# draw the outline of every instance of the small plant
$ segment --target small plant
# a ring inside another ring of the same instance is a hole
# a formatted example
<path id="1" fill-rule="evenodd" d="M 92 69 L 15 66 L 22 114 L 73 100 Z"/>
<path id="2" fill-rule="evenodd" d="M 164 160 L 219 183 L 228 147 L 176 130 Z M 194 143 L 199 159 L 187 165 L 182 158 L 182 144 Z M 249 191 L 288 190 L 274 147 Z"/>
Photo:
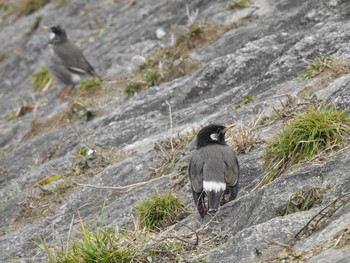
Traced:
<path id="1" fill-rule="evenodd" d="M 234 0 L 230 2 L 231 3 L 226 4 L 226 8 L 230 10 L 237 9 L 245 7 L 250 4 L 250 0 Z"/>
<path id="2" fill-rule="evenodd" d="M 294 120 L 285 126 L 268 144 L 265 151 L 264 156 L 265 163 L 264 167 L 268 171 L 268 175 L 265 180 L 265 184 L 281 174 L 291 166 L 305 160 L 311 160 L 316 154 L 329 152 L 341 143 L 340 142 L 348 139 L 350 135 L 350 118 L 347 112 L 338 110 L 332 107 L 323 107 L 319 110 L 312 108 L 305 113 L 296 115 Z"/>
<path id="3" fill-rule="evenodd" d="M 143 83 L 137 82 L 129 82 L 124 88 L 124 92 L 128 94 L 126 95 L 129 97 L 131 97 L 137 93 L 143 90 Z"/>
<path id="4" fill-rule="evenodd" d="M 94 92 L 100 88 L 101 88 L 102 82 L 98 77 L 92 77 L 90 78 L 86 78 L 80 81 L 80 82 L 77 87 L 80 92 L 84 95 L 84 94 L 89 93 L 87 94 Z"/>
<path id="5" fill-rule="evenodd" d="M 308 65 L 305 71 L 297 73 L 298 77 L 299 80 L 304 81 L 308 79 L 312 78 L 318 75 L 326 69 L 331 67 L 336 63 L 335 59 L 329 57 L 323 56 L 319 57 L 317 57 L 313 60 L 309 62 L 308 61 Z"/>
<path id="6" fill-rule="evenodd" d="M 159 194 L 156 190 L 151 196 L 145 199 L 136 205 L 135 210 L 138 220 L 140 226 L 152 230 L 162 227 L 164 227 L 170 223 L 177 218 L 179 214 L 183 209 L 184 206 L 182 198 L 175 195 L 171 192 Z"/>
<path id="7" fill-rule="evenodd" d="M 324 193 L 326 192 L 326 189 L 318 187 L 306 187 L 292 194 L 289 199 L 285 202 L 284 206 L 278 211 L 279 216 L 284 216 L 292 213 L 309 210 L 314 206 L 321 203 L 324 197 Z"/>
<path id="8" fill-rule="evenodd" d="M 239 103 L 234 106 L 235 109 L 238 109 L 242 107 L 247 104 L 255 101 L 255 98 L 253 96 L 245 95 L 247 96 L 243 96 L 243 98 Z"/>
<path id="9" fill-rule="evenodd" d="M 31 32 L 35 31 L 39 26 L 41 21 L 43 18 L 40 14 L 39 16 L 36 16 L 35 20 L 32 25 L 31 30 Z"/>
<path id="10" fill-rule="evenodd" d="M 93 167 L 93 162 L 98 156 L 95 150 L 92 149 L 85 146 L 81 146 L 79 147 L 78 147 L 75 153 L 73 164 L 76 165 L 80 166 L 79 167 L 84 169 L 85 168 Z"/>
<path id="11" fill-rule="evenodd" d="M 41 90 L 50 82 L 51 78 L 48 71 L 45 67 L 43 67 L 33 74 L 32 84 L 35 91 Z"/>
<path id="12" fill-rule="evenodd" d="M 144 74 L 144 81 L 150 85 L 148 86 L 152 86 L 157 85 L 160 77 L 158 71 L 159 73 L 159 68 L 157 67 L 153 68 L 151 68 L 146 70 Z"/>

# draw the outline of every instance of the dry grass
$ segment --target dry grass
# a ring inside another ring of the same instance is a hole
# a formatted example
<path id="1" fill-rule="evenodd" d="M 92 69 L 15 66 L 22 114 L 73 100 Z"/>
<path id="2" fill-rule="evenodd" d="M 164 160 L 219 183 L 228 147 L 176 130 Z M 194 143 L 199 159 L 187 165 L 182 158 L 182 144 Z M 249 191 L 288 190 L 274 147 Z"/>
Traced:
<path id="1" fill-rule="evenodd" d="M 314 93 L 325 88 L 333 81 L 343 75 L 350 73 L 350 63 L 349 59 L 341 60 L 333 58 L 325 57 L 319 57 L 311 61 L 307 61 L 308 65 L 306 71 L 299 74 L 299 80 L 305 80 L 317 77 L 317 80 L 312 83 L 305 86 L 298 92 L 298 96 L 304 99 L 308 99 L 314 95 Z"/>
<path id="2" fill-rule="evenodd" d="M 17 111 L 9 114 L 5 117 L 5 120 L 10 121 L 18 118 L 26 114 L 27 113 L 31 112 L 35 109 L 37 105 L 33 103 L 26 100 L 22 100 L 19 105 Z"/>
<path id="3" fill-rule="evenodd" d="M 182 171 L 182 167 L 179 163 L 186 154 L 185 149 L 188 144 L 194 139 L 198 131 L 193 129 L 191 134 L 178 134 L 175 138 L 170 138 L 156 142 L 155 148 L 157 155 L 156 161 L 157 165 L 154 167 L 150 167 L 151 171 L 153 172 L 152 177 L 153 178 L 161 176 L 166 173 L 172 168 L 179 166 L 178 168 Z"/>
<path id="4" fill-rule="evenodd" d="M 84 121 L 88 121 L 94 116 L 94 112 L 91 109 L 89 105 L 92 105 L 86 100 L 81 98 L 77 98 L 70 102 L 68 106 L 64 110 L 53 117 L 47 120 L 42 121 L 36 118 L 32 120 L 30 128 L 26 134 L 23 139 L 27 139 L 50 131 L 64 126 L 70 124 L 79 120 Z"/>
<path id="5" fill-rule="evenodd" d="M 221 35 L 231 29 L 245 25 L 251 22 L 255 18 L 251 13 L 240 21 L 229 25 L 219 25 L 212 22 L 198 23 L 189 19 L 191 21 L 188 26 L 179 28 L 177 38 L 175 44 L 158 50 L 148 56 L 145 63 L 140 66 L 129 78 L 129 81 L 124 90 L 128 95 L 129 97 L 154 85 L 158 85 L 189 74 L 198 68 L 199 66 L 198 62 L 190 60 L 190 53 L 216 40 Z"/>
<path id="6" fill-rule="evenodd" d="M 234 148 L 236 153 L 239 154 L 246 154 L 255 148 L 263 142 L 258 136 L 256 133 L 256 129 L 260 120 L 258 118 L 258 120 L 250 122 L 246 124 L 237 124 L 234 129 L 231 130 L 226 139 L 229 145 Z"/>
<path id="7" fill-rule="evenodd" d="M 19 204 L 20 208 L 20 211 L 16 218 L 14 227 L 21 227 L 44 218 L 48 218 L 54 214 L 68 195 L 77 189 L 77 182 L 82 183 L 87 181 L 96 174 L 102 171 L 105 167 L 111 163 L 116 163 L 121 161 L 131 154 L 121 150 L 115 150 L 113 151 L 104 147 L 90 146 L 81 146 L 76 149 L 75 157 L 72 160 L 72 164 L 69 170 L 61 173 L 47 175 L 32 183 L 28 189 L 28 196 Z"/>

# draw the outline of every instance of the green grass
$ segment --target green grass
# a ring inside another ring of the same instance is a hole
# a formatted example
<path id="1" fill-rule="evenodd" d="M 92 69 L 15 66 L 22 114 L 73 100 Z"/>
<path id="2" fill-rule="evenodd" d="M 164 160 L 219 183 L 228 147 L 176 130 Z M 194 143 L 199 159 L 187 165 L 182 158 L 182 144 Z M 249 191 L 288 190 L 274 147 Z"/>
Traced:
<path id="1" fill-rule="evenodd" d="M 296 115 L 293 121 L 286 125 L 268 144 L 264 153 L 264 167 L 268 172 L 268 177 L 264 180 L 267 183 L 284 172 L 293 165 L 306 160 L 312 160 L 318 154 L 322 152 L 325 155 L 336 147 L 341 142 L 349 139 L 350 133 L 350 118 L 347 112 L 338 110 L 333 107 L 322 107 L 320 110 L 310 109 L 305 113 Z"/>
<path id="2" fill-rule="evenodd" d="M 117 263 L 124 263 L 131 262 L 139 251 L 135 251 L 136 246 L 133 244 L 132 240 L 128 240 L 128 237 L 123 233 L 121 233 L 117 230 L 112 228 L 104 229 L 101 227 L 97 227 L 93 228 L 81 222 L 81 233 L 82 237 L 80 238 L 71 237 L 68 247 L 61 246 L 50 249 L 41 236 L 39 239 L 42 249 L 45 253 L 49 262 L 52 263 L 77 262 L 94 262 Z"/>
<path id="3" fill-rule="evenodd" d="M 320 204 L 323 200 L 326 189 L 319 187 L 306 187 L 292 194 L 288 200 L 285 203 L 278 213 L 281 216 L 283 216 L 297 212 L 310 210 L 314 205 Z"/>
<path id="4" fill-rule="evenodd" d="M 46 176 L 38 181 L 31 185 L 32 188 L 35 187 L 47 185 L 53 182 L 60 180 L 64 175 L 65 174 L 54 174 L 52 175 Z"/>
<path id="5" fill-rule="evenodd" d="M 128 98 L 133 96 L 137 93 L 142 91 L 144 88 L 144 84 L 141 82 L 128 82 L 128 83 L 124 88 L 124 92 L 127 94 Z"/>
<path id="6" fill-rule="evenodd" d="M 79 168 L 84 170 L 85 169 L 91 168 L 102 165 L 103 167 L 106 163 L 106 161 L 104 157 L 92 147 L 86 146 L 81 146 L 79 147 L 78 147 L 75 153 L 73 160 L 73 167 L 79 167 Z"/>
<path id="7" fill-rule="evenodd" d="M 322 72 L 328 67 L 328 68 L 333 66 L 336 62 L 336 60 L 332 58 L 325 56 L 315 57 L 312 61 L 308 61 L 308 65 L 305 71 L 299 72 L 296 74 L 298 75 L 297 79 L 301 81 L 304 81 L 314 77 L 318 75 Z"/>
<path id="8" fill-rule="evenodd" d="M 89 78 L 86 78 L 80 81 L 77 88 L 78 88 L 78 90 L 84 94 L 89 93 L 87 94 L 92 93 L 96 91 L 101 88 L 102 82 L 98 77 L 93 77 Z"/>
<path id="9" fill-rule="evenodd" d="M 232 10 L 241 8 L 245 7 L 250 4 L 250 0 L 236 0 L 232 1 L 230 3 L 226 4 L 226 9 Z"/>
<path id="10" fill-rule="evenodd" d="M 39 15 L 37 16 L 36 17 L 32 25 L 31 30 L 32 32 L 36 30 L 39 26 L 41 21 L 42 21 L 43 17 L 44 16 Z"/>
<path id="11" fill-rule="evenodd" d="M 67 241 L 61 242 L 60 246 L 52 245 L 48 246 L 43 237 L 39 237 L 39 247 L 45 254 L 49 263 L 77 263 L 81 262 L 118 263 L 141 262 L 179 262 L 179 255 L 185 253 L 185 242 L 174 239 L 153 240 L 149 232 L 136 228 L 127 230 L 115 228 L 104 228 L 100 222 L 99 226 L 93 227 L 85 224 L 80 219 L 80 230 L 77 236 L 69 236 Z"/>
<path id="12" fill-rule="evenodd" d="M 239 103 L 234 106 L 235 109 L 238 109 L 242 107 L 247 104 L 255 101 L 255 98 L 253 96 L 245 95 L 247 96 L 243 96 L 243 98 Z"/>
<path id="13" fill-rule="evenodd" d="M 32 84 L 35 91 L 42 90 L 45 86 L 50 80 L 51 78 L 48 71 L 45 67 L 42 67 L 42 68 L 35 72 L 32 76 L 33 76 L 32 80 Z"/>
<path id="14" fill-rule="evenodd" d="M 136 205 L 135 209 L 135 213 L 138 219 L 140 227 L 146 227 L 147 229 L 154 230 L 168 225 L 174 221 L 178 217 L 184 206 L 182 198 L 175 195 L 171 192 L 163 193 L 161 194 L 156 191 L 149 197 L 144 199 Z"/>

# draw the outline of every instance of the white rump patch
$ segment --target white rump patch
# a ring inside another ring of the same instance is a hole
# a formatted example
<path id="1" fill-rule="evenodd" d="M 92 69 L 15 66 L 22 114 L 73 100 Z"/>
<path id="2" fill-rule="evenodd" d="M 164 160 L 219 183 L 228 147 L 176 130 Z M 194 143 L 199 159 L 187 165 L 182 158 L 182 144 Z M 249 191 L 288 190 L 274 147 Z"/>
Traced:
<path id="1" fill-rule="evenodd" d="M 72 82 L 76 83 L 80 82 L 81 78 L 82 77 L 76 74 L 72 74 L 71 77 Z"/>
<path id="2" fill-rule="evenodd" d="M 212 140 L 217 141 L 218 141 L 219 137 L 219 134 L 217 133 L 213 133 L 215 134 L 211 134 L 210 137 Z"/>
<path id="3" fill-rule="evenodd" d="M 55 35 L 52 31 L 49 36 L 49 39 L 52 40 L 55 38 Z"/>
<path id="4" fill-rule="evenodd" d="M 203 187 L 204 191 L 211 191 L 220 192 L 225 190 L 226 188 L 226 183 L 211 181 L 203 181 Z"/>

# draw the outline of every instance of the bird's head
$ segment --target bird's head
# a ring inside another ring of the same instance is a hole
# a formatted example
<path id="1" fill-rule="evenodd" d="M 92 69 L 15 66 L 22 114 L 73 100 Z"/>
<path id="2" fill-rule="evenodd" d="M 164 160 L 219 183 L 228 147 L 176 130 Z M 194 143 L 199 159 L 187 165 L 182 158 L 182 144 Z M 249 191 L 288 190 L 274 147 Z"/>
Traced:
<path id="1" fill-rule="evenodd" d="M 59 43 L 63 43 L 67 41 L 67 36 L 65 31 L 60 25 L 57 25 L 53 26 L 50 27 L 46 26 L 41 27 L 46 30 L 50 33 L 49 39 L 50 43 L 59 44 Z"/>
<path id="2" fill-rule="evenodd" d="M 205 127 L 200 130 L 197 136 L 197 149 L 207 145 L 215 143 L 220 144 L 226 144 L 225 139 L 225 134 L 227 130 L 232 128 L 235 125 L 231 124 L 225 126 L 213 124 L 212 124 Z"/>

